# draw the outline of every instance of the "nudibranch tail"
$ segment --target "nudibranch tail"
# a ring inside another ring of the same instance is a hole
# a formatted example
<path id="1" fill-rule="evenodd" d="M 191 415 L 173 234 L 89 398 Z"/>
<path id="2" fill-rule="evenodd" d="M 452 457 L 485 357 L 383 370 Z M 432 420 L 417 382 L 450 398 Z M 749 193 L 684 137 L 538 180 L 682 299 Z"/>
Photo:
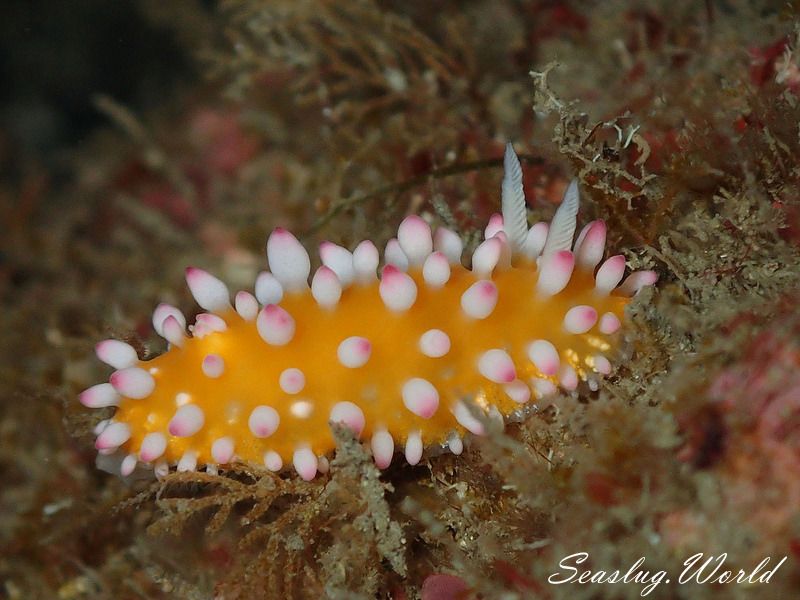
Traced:
<path id="1" fill-rule="evenodd" d="M 159 476 L 175 465 L 178 471 L 192 471 L 205 465 L 209 472 L 234 461 L 259 464 L 275 472 L 290 464 L 306 481 L 327 470 L 327 456 L 335 447 L 329 423 L 342 423 L 370 445 L 377 466 L 387 468 L 398 448 L 412 466 L 420 461 L 425 447 L 440 446 L 460 455 L 465 433 L 485 434 L 484 420 L 476 417 L 476 409 L 488 417 L 515 415 L 527 405 L 562 390 L 574 390 L 581 380 L 596 388 L 596 379 L 611 372 L 611 355 L 629 298 L 657 278 L 651 270 L 632 273 L 620 286 L 626 265 L 623 256 L 604 257 L 606 230 L 602 220 L 587 224 L 573 244 L 578 204 L 577 184 L 571 184 L 549 228 L 544 222 L 528 227 L 520 165 L 510 145 L 506 153 L 501 215 L 493 215 L 467 269 L 461 263 L 463 243 L 457 234 L 441 227 L 434 232 L 420 216 L 408 216 L 385 248 L 383 268 L 377 278 L 380 256 L 373 243 L 364 240 L 352 251 L 327 241 L 320 245 L 321 266 L 312 274 L 309 253 L 289 231 L 276 228 L 267 241 L 268 270 L 257 276 L 254 293 L 240 291 L 232 298 L 225 283 L 199 268 L 186 269 L 187 284 L 202 311 L 190 326 L 179 308 L 161 303 L 153 313 L 153 329 L 170 343 L 166 353 L 142 362 L 132 347 L 114 339 L 97 344 L 97 357 L 115 370 L 108 380 L 83 391 L 79 400 L 89 408 L 116 407 L 114 417 L 96 426 L 98 453 L 117 457 L 119 473 L 127 477 L 140 465 L 150 465 Z"/>

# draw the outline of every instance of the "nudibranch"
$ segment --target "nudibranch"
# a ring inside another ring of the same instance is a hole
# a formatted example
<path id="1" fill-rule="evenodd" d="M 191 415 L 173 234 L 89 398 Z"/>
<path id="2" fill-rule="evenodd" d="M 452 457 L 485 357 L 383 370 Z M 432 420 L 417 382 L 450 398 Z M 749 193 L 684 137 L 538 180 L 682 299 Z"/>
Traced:
<path id="1" fill-rule="evenodd" d="M 277 472 L 290 462 L 301 478 L 310 480 L 328 468 L 327 456 L 335 447 L 330 423 L 342 423 L 370 444 L 376 465 L 386 469 L 399 445 L 411 466 L 420 462 L 425 447 L 445 447 L 459 455 L 465 433 L 483 434 L 487 418 L 510 417 L 561 388 L 574 391 L 581 380 L 596 388 L 598 377 L 611 373 L 611 362 L 626 304 L 639 289 L 656 281 L 654 271 L 635 271 L 620 285 L 627 264 L 622 254 L 603 260 L 607 226 L 600 220 L 589 223 L 573 242 L 578 208 L 578 184 L 571 182 L 551 224 L 538 223 L 529 228 L 519 160 L 508 144 L 501 197 L 502 213 L 491 216 L 483 240 L 471 256 L 471 270 L 462 266 L 462 240 L 446 227 L 435 231 L 418 215 L 405 218 L 386 247 L 379 279 L 380 254 L 371 241 L 362 241 L 352 251 L 327 241 L 320 244 L 321 265 L 309 280 L 311 265 L 308 253 L 291 233 L 278 227 L 268 238 L 266 252 L 270 270 L 257 276 L 254 293 L 239 291 L 232 300 L 224 282 L 199 268 L 187 268 L 186 281 L 202 311 L 188 328 L 184 314 L 174 306 L 161 303 L 153 313 L 153 329 L 170 343 L 167 352 L 145 362 L 128 343 L 109 339 L 96 345 L 97 357 L 115 369 L 109 380 L 83 391 L 79 399 L 87 408 L 116 407 L 114 416 L 96 426 L 98 453 L 118 457 L 120 474 L 128 476 L 140 465 L 149 465 L 161 476 L 175 464 L 180 472 L 205 467 L 209 472 L 234 461 L 260 465 Z"/>

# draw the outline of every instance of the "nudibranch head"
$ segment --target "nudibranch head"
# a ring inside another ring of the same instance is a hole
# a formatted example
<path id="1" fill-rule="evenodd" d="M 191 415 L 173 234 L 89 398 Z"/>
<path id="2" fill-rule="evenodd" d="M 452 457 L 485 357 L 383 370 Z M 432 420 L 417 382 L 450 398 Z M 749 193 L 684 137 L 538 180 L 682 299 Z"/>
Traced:
<path id="1" fill-rule="evenodd" d="M 291 463 L 302 478 L 312 480 L 335 445 L 329 423 L 342 423 L 370 444 L 377 466 L 388 467 L 399 444 L 409 464 L 419 463 L 425 446 L 446 445 L 456 454 L 462 452 L 462 434 L 485 434 L 484 422 L 473 411 L 508 416 L 561 388 L 574 391 L 581 380 L 596 384 L 595 378 L 611 372 L 611 354 L 629 297 L 657 280 L 653 271 L 634 272 L 620 285 L 626 265 L 622 255 L 603 260 L 606 232 L 603 221 L 589 223 L 573 243 L 578 205 L 578 187 L 572 183 L 550 226 L 540 223 L 528 228 L 520 165 L 509 145 L 502 189 L 502 214 L 491 217 L 484 240 L 472 254 L 471 271 L 461 265 L 462 244 L 458 235 L 441 227 L 434 233 L 421 217 L 408 216 L 387 246 L 380 278 L 376 276 L 380 255 L 372 242 L 361 242 L 353 252 L 326 241 L 320 248 L 322 265 L 312 276 L 309 255 L 292 233 L 276 228 L 266 244 L 270 271 L 259 274 L 254 294 L 240 290 L 232 302 L 226 284 L 201 269 L 187 268 L 186 279 L 194 298 L 204 310 L 188 328 L 182 311 L 163 303 L 153 313 L 153 328 L 170 343 L 166 354 L 141 362 L 132 347 L 114 339 L 98 343 L 97 356 L 116 370 L 108 380 L 81 393 L 80 402 L 91 408 L 116 406 L 114 417 L 97 426 L 96 449 L 119 457 L 122 476 L 130 475 L 139 464 L 151 464 L 159 475 L 175 464 L 180 472 L 238 461 L 261 464 L 276 472 Z"/>

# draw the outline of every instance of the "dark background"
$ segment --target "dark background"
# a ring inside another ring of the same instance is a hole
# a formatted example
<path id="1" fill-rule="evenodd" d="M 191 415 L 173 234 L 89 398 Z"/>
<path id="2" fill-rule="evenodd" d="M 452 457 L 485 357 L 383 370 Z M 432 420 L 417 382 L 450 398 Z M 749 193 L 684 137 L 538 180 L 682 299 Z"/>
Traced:
<path id="1" fill-rule="evenodd" d="M 97 110 L 92 101 L 93 95 L 104 94 L 139 113 L 156 106 L 176 90 L 179 85 L 194 75 L 190 50 L 180 47 L 173 30 L 153 22 L 141 10 L 142 3 L 122 0 L 81 0 L 77 1 L 13 0 L 0 4 L 0 150 L 4 176 L 11 176 L 29 161 L 40 163 L 53 173 L 65 177 L 64 155 L 88 136 L 92 130 L 108 123 L 107 117 Z"/>

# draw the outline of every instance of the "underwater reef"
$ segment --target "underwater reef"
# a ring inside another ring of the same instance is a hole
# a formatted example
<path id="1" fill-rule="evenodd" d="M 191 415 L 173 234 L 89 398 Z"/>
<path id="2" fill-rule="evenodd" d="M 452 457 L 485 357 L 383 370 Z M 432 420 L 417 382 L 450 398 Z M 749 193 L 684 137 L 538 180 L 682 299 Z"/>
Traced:
<path id="1" fill-rule="evenodd" d="M 83 96 L 102 121 L 54 163 L 37 157 L 13 130 L 0 131 L 0 294 L 3 316 L 0 355 L 0 598 L 372 599 L 789 598 L 800 593 L 800 35 L 797 3 L 744 1 L 610 2 L 480 0 L 431 2 L 242 0 L 158 2 L 134 3 L 136 18 L 165 35 L 193 67 L 174 62 L 180 82 L 146 107 L 90 88 Z M 626 307 L 609 377 L 531 400 L 531 409 L 504 423 L 482 420 L 485 435 L 465 435 L 458 453 L 427 445 L 421 459 L 375 466 L 371 445 L 335 423 L 326 434 L 337 446 L 314 479 L 247 461 L 198 470 L 156 469 L 122 478 L 97 468 L 94 431 L 115 407 L 89 410 L 78 401 L 80 392 L 110 376 L 93 352 L 100 340 L 121 339 L 144 361 L 166 353 L 168 344 L 152 330 L 152 308 L 166 301 L 193 320 L 200 311 L 183 279 L 188 265 L 213 273 L 233 289 L 249 290 L 266 264 L 266 239 L 275 228 L 291 229 L 311 256 L 312 274 L 321 264 L 314 250 L 325 240 L 352 250 L 363 239 L 382 249 L 406 219 L 457 232 L 467 253 L 477 251 L 491 215 L 500 211 L 505 147 L 511 141 L 519 157 L 529 224 L 552 219 L 572 179 L 581 187 L 578 226 L 605 220 L 609 251 L 623 255 L 629 271 L 655 270 L 659 282 L 641 289 Z M 703 575 L 685 576 L 688 560 L 716 557 Z M 629 568 L 639 568 L 639 577 L 619 582 Z"/>

